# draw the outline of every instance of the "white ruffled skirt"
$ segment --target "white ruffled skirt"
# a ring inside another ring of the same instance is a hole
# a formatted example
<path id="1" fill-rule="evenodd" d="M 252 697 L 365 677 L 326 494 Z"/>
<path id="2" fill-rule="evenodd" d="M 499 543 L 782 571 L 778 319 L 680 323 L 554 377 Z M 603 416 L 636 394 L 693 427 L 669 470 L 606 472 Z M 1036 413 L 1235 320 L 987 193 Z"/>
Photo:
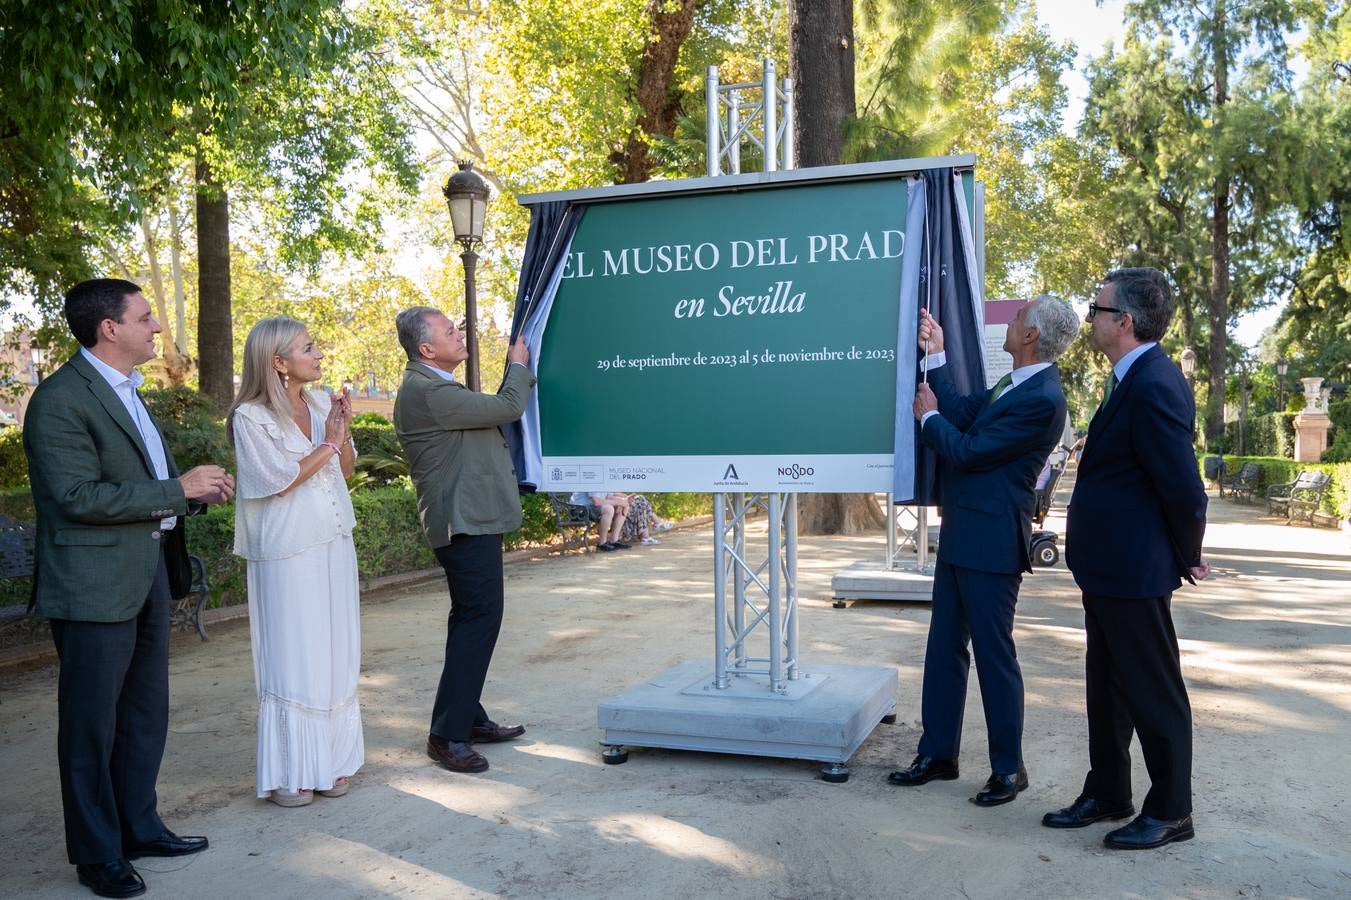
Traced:
<path id="1" fill-rule="evenodd" d="M 360 665 L 359 594 L 355 548 L 350 536 L 342 536 L 285 559 L 247 561 L 247 575 L 251 638 L 258 698 L 257 795 L 266 798 L 272 790 L 332 789 L 337 778 L 352 776 L 364 763 L 364 745 L 357 694 Z"/>

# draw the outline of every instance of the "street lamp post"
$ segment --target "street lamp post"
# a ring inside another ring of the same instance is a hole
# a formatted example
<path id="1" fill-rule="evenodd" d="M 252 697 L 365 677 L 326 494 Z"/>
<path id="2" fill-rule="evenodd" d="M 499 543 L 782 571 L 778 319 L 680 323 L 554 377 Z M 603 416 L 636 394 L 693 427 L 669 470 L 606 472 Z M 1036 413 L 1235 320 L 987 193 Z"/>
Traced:
<path id="1" fill-rule="evenodd" d="M 1187 382 L 1190 389 L 1194 390 L 1194 376 L 1197 359 L 1197 354 L 1192 348 L 1188 347 L 1181 352 L 1179 360 L 1181 370 Z"/>
<path id="2" fill-rule="evenodd" d="M 1282 356 L 1276 360 L 1276 372 L 1278 376 L 1278 412 L 1284 412 L 1284 378 L 1288 371 L 1288 361 Z"/>
<path id="3" fill-rule="evenodd" d="M 1194 376 L 1197 359 L 1197 354 L 1192 348 L 1188 347 L 1181 352 L 1179 359 L 1180 367 L 1185 379 L 1192 397 L 1195 411 L 1195 399 Z M 1195 439 L 1195 417 L 1193 417 L 1193 442 Z"/>
<path id="4" fill-rule="evenodd" d="M 1250 389 L 1249 372 L 1245 363 L 1241 370 L 1240 378 L 1241 404 L 1240 409 L 1239 456 L 1246 456 L 1246 416 L 1248 405 Z"/>
<path id="5" fill-rule="evenodd" d="M 466 386 L 473 391 L 480 390 L 475 278 L 478 256 L 474 249 L 481 245 L 486 207 L 490 192 L 488 186 L 478 174 L 473 171 L 473 161 L 462 160 L 458 162 L 459 170 L 449 178 L 443 190 L 447 203 L 456 240 L 463 248 L 461 258 L 465 273 L 465 327 L 468 356 L 466 363 Z"/>

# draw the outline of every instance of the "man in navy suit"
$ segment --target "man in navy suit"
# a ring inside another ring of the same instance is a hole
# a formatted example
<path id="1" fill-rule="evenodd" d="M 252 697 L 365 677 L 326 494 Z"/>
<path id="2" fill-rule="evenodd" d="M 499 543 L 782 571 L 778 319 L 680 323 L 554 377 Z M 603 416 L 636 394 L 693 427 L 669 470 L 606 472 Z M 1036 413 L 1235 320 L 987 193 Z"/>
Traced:
<path id="1" fill-rule="evenodd" d="M 1133 815 L 1129 745 L 1133 729 L 1138 736 L 1152 784 L 1138 818 L 1104 836 L 1106 846 L 1119 849 L 1145 849 L 1194 837 L 1191 815 L 1191 715 L 1170 608 L 1171 595 L 1184 578 L 1193 583 L 1210 572 L 1201 556 L 1207 501 L 1193 452 L 1194 400 L 1183 375 L 1158 347 L 1173 312 L 1172 292 L 1163 273 L 1149 268 L 1127 268 L 1110 273 L 1088 313 L 1093 343 L 1113 364 L 1103 399 L 1090 424 L 1068 513 L 1065 560 L 1082 592 L 1087 637 L 1086 684 L 1090 768 L 1081 794 L 1072 805 L 1044 816 L 1043 825 L 1054 828 L 1074 828 Z"/>
<path id="2" fill-rule="evenodd" d="M 958 759 L 970 657 L 967 644 L 973 645 L 987 726 L 992 775 L 971 802 L 984 807 L 1008 803 L 1029 785 L 1021 751 L 1023 720 L 1023 683 L 1013 639 L 1014 614 L 1023 571 L 1031 572 L 1030 541 L 1036 478 L 1064 430 L 1066 404 L 1055 362 L 1078 333 L 1078 317 L 1066 302 L 1044 294 L 1021 308 L 1007 330 L 1003 349 L 1012 356 L 1013 368 L 991 390 L 960 397 L 945 366 L 942 330 L 926 311 L 921 311 L 920 346 L 928 348 L 929 384 L 919 384 L 912 410 L 921 423 L 920 439 L 942 457 L 943 509 L 922 692 L 923 733 L 912 766 L 890 774 L 890 783 L 908 786 L 958 778 Z"/>

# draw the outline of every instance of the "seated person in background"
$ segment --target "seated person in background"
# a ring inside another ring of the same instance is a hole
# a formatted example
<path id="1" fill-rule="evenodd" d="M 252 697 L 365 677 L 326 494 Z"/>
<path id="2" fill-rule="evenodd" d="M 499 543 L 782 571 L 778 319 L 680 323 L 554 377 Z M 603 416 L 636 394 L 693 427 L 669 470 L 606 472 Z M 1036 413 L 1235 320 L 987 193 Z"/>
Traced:
<path id="1" fill-rule="evenodd" d="M 607 493 L 591 493 L 580 491 L 572 495 L 569 502 L 575 505 L 589 506 L 593 520 L 599 521 L 599 542 L 597 549 L 604 552 L 630 549 L 620 539 L 629 509 L 629 499 L 627 495 Z"/>
<path id="2" fill-rule="evenodd" d="M 657 516 L 651 502 L 641 494 L 627 495 L 615 495 L 610 496 L 627 496 L 630 502 L 629 510 L 623 531 L 623 539 L 630 543 L 640 543 L 644 545 L 654 545 L 661 542 L 652 535 L 653 530 L 662 531 L 670 529 L 671 525 Z"/>

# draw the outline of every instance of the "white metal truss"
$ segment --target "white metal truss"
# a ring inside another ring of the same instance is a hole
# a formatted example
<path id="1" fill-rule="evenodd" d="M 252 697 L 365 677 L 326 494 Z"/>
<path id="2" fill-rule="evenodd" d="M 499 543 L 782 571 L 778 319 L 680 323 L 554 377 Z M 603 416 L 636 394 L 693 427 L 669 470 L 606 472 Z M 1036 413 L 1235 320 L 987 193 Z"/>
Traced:
<path id="1" fill-rule="evenodd" d="M 728 689 L 734 677 L 751 675 L 768 676 L 771 692 L 785 694 L 788 682 L 799 677 L 796 573 L 797 553 L 797 505 L 795 493 L 714 494 L 715 572 L 715 688 Z M 768 539 L 764 557 L 752 556 L 746 537 L 746 519 L 757 510 L 766 515 Z M 759 630 L 767 639 L 767 656 L 753 656 L 749 644 Z"/>
<path id="2" fill-rule="evenodd" d="M 794 493 L 740 494 L 714 494 L 715 570 L 715 688 L 728 689 L 734 678 L 751 675 L 768 676 L 770 691 L 781 694 L 799 674 L 796 575 L 797 545 L 797 501 Z M 708 176 L 741 175 L 743 143 L 759 148 L 765 173 L 793 169 L 793 90 L 791 78 L 777 79 L 774 61 L 766 58 L 761 81 L 720 85 L 717 66 L 708 67 L 706 90 Z M 752 564 L 746 539 L 746 519 L 758 510 L 767 518 L 768 545 L 763 558 Z M 760 632 L 767 640 L 767 655 L 753 655 L 752 642 Z"/>
<path id="3" fill-rule="evenodd" d="M 763 65 L 762 81 L 720 85 L 717 66 L 709 66 L 706 79 L 706 109 L 707 171 L 709 176 L 741 174 L 741 155 L 743 142 L 761 149 L 764 171 L 771 172 L 796 168 L 793 153 L 793 86 L 790 77 L 778 81 L 773 60 L 765 59 Z"/>
<path id="4" fill-rule="evenodd" d="M 929 527 L 928 507 L 897 505 L 893 504 L 893 495 L 889 494 L 885 497 L 888 511 L 886 568 L 890 570 L 909 570 L 924 574 L 932 574 L 928 537 Z"/>

